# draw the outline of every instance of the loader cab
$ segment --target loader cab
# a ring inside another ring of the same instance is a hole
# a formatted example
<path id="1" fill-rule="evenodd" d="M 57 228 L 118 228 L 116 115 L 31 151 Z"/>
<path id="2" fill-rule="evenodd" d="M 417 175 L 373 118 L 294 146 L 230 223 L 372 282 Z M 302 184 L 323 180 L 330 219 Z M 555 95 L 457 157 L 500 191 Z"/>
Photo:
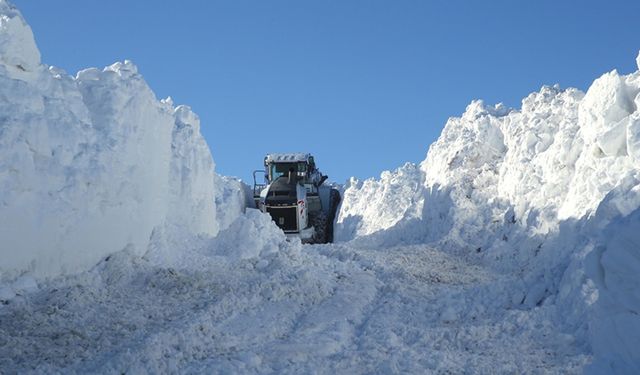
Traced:
<path id="1" fill-rule="evenodd" d="M 298 184 L 303 186 L 309 195 L 318 195 L 318 188 L 323 184 L 327 177 L 320 172 L 316 167 L 315 161 L 313 156 L 307 153 L 290 153 L 288 154 L 268 154 L 264 159 L 264 169 L 254 171 L 254 199 L 258 202 L 260 194 L 271 184 L 282 177 L 287 177 L 287 183 Z M 263 176 L 264 183 L 258 183 L 259 175 Z M 292 179 L 288 179 L 291 174 Z"/>

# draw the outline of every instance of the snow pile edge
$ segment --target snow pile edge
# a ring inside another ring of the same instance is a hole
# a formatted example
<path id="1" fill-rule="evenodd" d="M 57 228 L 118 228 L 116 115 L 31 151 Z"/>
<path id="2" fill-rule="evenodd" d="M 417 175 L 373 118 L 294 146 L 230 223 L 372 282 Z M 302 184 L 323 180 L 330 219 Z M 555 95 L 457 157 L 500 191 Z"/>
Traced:
<path id="1" fill-rule="evenodd" d="M 224 188 L 214 186 L 214 163 L 207 145 L 200 133 L 199 118 L 186 106 L 175 107 L 170 99 L 158 101 L 131 61 L 118 62 L 101 70 L 94 68 L 83 70 L 73 77 L 58 69 L 43 65 L 30 28 L 16 8 L 5 0 L 0 0 L 0 150 L 0 231 L 1 245 L 0 282 L 10 281 L 26 273 L 36 279 L 78 272 L 88 269 L 107 255 L 125 248 L 139 255 L 146 251 L 153 231 L 164 227 L 194 235 L 214 235 L 219 231 L 214 191 Z M 233 221 L 230 213 L 226 221 Z"/>
<path id="2" fill-rule="evenodd" d="M 640 240 L 629 229 L 636 220 L 624 218 L 640 208 L 640 70 L 623 76 L 614 70 L 595 80 L 586 93 L 573 88 L 545 87 L 523 99 L 521 110 L 486 105 L 481 101 L 472 102 L 461 117 L 449 119 L 439 139 L 430 147 L 425 160 L 418 166 L 409 164 L 391 172 L 384 172 L 380 180 L 350 181 L 344 194 L 345 198 L 337 221 L 336 238 L 356 244 L 379 247 L 405 243 L 430 243 L 503 272 L 514 274 L 523 280 L 521 307 L 530 308 L 549 303 L 556 304 L 567 329 L 592 347 L 595 354 L 594 371 L 621 372 L 640 371 L 640 357 L 635 336 L 640 328 L 640 305 L 635 303 L 636 294 L 628 285 L 637 285 L 640 269 L 637 264 Z M 608 345 L 615 340 L 623 344 Z"/>

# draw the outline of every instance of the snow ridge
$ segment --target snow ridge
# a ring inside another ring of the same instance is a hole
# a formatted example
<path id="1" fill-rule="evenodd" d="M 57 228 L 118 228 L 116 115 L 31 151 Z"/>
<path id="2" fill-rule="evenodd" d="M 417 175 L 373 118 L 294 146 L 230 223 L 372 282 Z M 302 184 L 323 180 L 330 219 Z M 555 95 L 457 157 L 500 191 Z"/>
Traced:
<path id="1" fill-rule="evenodd" d="M 94 68 L 82 70 L 74 78 L 57 68 L 43 65 L 30 28 L 15 7 L 2 0 L 0 6 L 0 229 L 1 246 L 0 282 L 13 280 L 26 272 L 36 279 L 87 270 L 109 254 L 127 248 L 140 256 L 147 250 L 152 233 L 160 227 L 180 228 L 187 233 L 213 235 L 218 232 L 214 194 L 214 165 L 209 149 L 201 135 L 197 116 L 186 106 L 174 107 L 170 99 L 158 101 L 131 61 L 118 62 L 101 70 Z"/>
<path id="2" fill-rule="evenodd" d="M 565 326 L 595 349 L 594 371 L 640 371 L 640 352 L 628 352 L 640 326 L 640 306 L 634 303 L 636 294 L 628 285 L 637 285 L 640 268 L 630 260 L 638 257 L 638 236 L 628 229 L 634 219 L 622 219 L 640 209 L 640 141 L 640 71 L 624 76 L 614 70 L 597 79 L 585 94 L 579 90 L 547 86 L 523 99 L 521 109 L 508 109 L 501 105 L 489 106 L 480 101 L 472 102 L 461 117 L 449 119 L 439 139 L 430 147 L 425 160 L 416 168 L 402 167 L 395 171 L 383 173 L 380 180 L 351 181 L 344 194 L 344 201 L 337 221 L 336 238 L 358 244 L 381 247 L 396 244 L 430 243 L 502 272 L 517 275 L 522 279 L 522 307 L 530 309 L 543 303 L 556 303 Z M 620 274 L 613 285 L 603 275 Z M 622 346 L 602 344 L 616 339 L 626 343 Z M 619 231 L 630 239 L 612 241 Z M 629 309 L 620 316 L 622 306 Z M 405 191 L 397 186 L 412 187 Z M 615 329 L 619 336 L 610 337 Z"/>

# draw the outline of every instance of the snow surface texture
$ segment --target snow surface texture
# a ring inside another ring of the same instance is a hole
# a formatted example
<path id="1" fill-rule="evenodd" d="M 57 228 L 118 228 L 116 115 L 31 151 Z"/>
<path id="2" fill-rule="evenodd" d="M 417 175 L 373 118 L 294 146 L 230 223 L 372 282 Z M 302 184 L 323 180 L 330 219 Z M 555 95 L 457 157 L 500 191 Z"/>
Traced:
<path id="1" fill-rule="evenodd" d="M 638 344 L 640 325 L 640 308 L 637 291 L 640 249 L 636 218 L 621 219 L 640 208 L 640 71 L 624 76 L 612 71 L 597 79 L 585 94 L 578 90 L 547 86 L 523 99 L 521 110 L 508 109 L 501 105 L 488 106 L 479 101 L 472 102 L 460 118 L 450 118 L 439 139 L 430 148 L 426 158 L 419 166 L 408 164 L 392 172 L 384 172 L 380 180 L 350 181 L 346 189 L 336 228 L 336 239 L 377 247 L 403 243 L 428 243 L 482 263 L 498 271 L 517 275 L 521 280 L 522 306 L 529 308 L 554 302 L 565 320 L 564 327 L 577 337 L 591 343 L 596 358 L 590 372 L 640 373 L 640 352 Z"/>
<path id="2" fill-rule="evenodd" d="M 16 298 L 7 306 L 0 306 L 0 367 L 10 373 L 109 373 L 303 374 L 400 373 L 579 373 L 590 357 L 554 324 L 555 306 L 549 305 L 530 311 L 511 308 L 511 281 L 437 250 L 420 245 L 379 250 L 358 249 L 337 245 L 301 246 L 300 242 L 288 242 L 268 217 L 251 210 L 214 240 L 192 240 L 173 262 L 152 248 L 142 259 L 125 250 L 109 257 L 88 272 L 43 283 L 39 290 Z M 244 249 L 240 255 L 228 256 L 233 247 Z M 255 230 L 264 234 L 256 241 Z"/>
<path id="3" fill-rule="evenodd" d="M 101 70 L 93 68 L 81 71 L 74 78 L 55 68 L 43 65 L 30 28 L 16 9 L 6 1 L 0 0 L 0 226 L 0 282 L 15 279 L 25 273 L 36 279 L 87 270 L 108 254 L 127 248 L 137 254 L 145 253 L 153 231 L 165 227 L 194 234 L 215 235 L 219 229 L 214 190 L 231 196 L 233 188 L 220 179 L 214 187 L 214 165 L 209 149 L 200 133 L 198 117 L 186 106 L 174 107 L 170 99 L 158 101 L 131 61 L 116 63 Z M 224 227 L 240 213 L 239 203 L 234 207 L 225 207 Z"/>

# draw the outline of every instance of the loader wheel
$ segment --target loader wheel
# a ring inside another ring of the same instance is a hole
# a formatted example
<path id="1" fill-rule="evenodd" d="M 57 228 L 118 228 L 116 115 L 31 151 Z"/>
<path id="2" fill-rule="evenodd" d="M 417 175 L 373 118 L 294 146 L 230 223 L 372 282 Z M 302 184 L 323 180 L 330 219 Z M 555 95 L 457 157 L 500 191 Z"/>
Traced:
<path id="1" fill-rule="evenodd" d="M 316 243 L 318 244 L 327 242 L 327 215 L 323 212 L 319 212 L 311 217 L 312 224 L 314 227 L 314 233 L 312 239 L 312 243 Z"/>

